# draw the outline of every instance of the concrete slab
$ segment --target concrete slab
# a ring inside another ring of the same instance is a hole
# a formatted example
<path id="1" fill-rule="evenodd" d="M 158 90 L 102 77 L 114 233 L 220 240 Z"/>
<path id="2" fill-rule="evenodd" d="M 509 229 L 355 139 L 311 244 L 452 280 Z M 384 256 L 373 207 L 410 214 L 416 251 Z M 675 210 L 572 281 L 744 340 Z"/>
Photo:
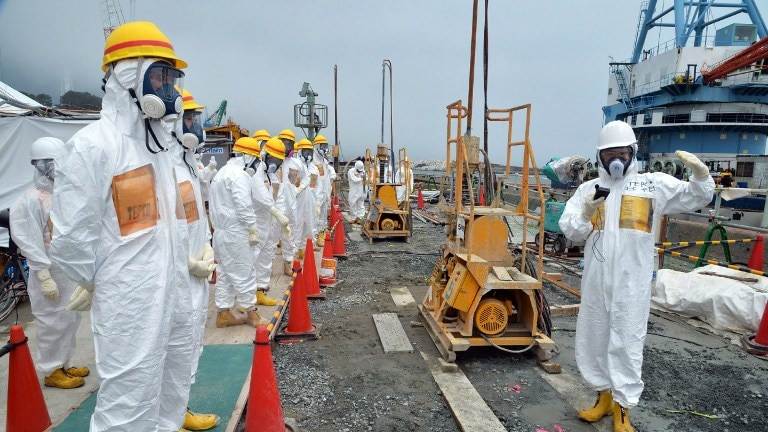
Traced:
<path id="1" fill-rule="evenodd" d="M 413 297 L 407 287 L 398 287 L 396 288 L 390 288 L 390 294 L 395 304 L 400 307 L 415 307 L 416 303 Z"/>
<path id="2" fill-rule="evenodd" d="M 413 352 L 413 348 L 399 320 L 397 314 L 393 313 L 372 314 L 372 316 L 381 342 L 385 353 L 400 352 Z"/>
<path id="3" fill-rule="evenodd" d="M 459 369 L 448 372 L 444 371 L 439 360 L 421 352 L 422 356 L 427 363 L 434 378 L 455 418 L 460 430 L 468 432 L 506 432 L 506 429 L 467 378 Z"/>

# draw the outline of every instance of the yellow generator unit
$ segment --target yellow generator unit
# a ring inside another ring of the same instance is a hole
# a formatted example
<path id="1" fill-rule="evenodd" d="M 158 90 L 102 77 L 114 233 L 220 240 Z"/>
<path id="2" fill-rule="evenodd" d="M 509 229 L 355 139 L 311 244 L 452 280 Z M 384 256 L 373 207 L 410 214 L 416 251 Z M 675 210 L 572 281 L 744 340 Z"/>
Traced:
<path id="1" fill-rule="evenodd" d="M 379 144 L 375 158 L 371 158 L 370 151 L 366 150 L 366 169 L 369 174 L 367 185 L 371 188 L 370 203 L 368 212 L 362 225 L 362 232 L 372 244 L 374 238 L 383 238 L 402 237 L 410 244 L 412 219 L 409 197 L 410 197 L 412 181 L 411 177 L 410 162 L 405 153 L 405 149 L 400 149 L 398 162 L 394 171 L 392 168 L 393 164 L 386 145 Z M 398 198 L 398 190 L 401 196 Z"/>
<path id="2" fill-rule="evenodd" d="M 480 346 L 515 347 L 515 351 L 520 352 L 530 349 L 542 363 L 552 358 L 556 345 L 549 337 L 548 312 L 542 290 L 541 268 L 543 251 L 539 245 L 539 259 L 534 259 L 525 246 L 528 240 L 527 230 L 523 230 L 520 251 L 513 253 L 508 244 L 508 222 L 526 227 L 539 222 L 541 235 L 544 223 L 541 216 L 528 212 L 528 177 L 533 175 L 542 203 L 543 195 L 529 141 L 530 105 L 504 110 L 489 110 L 488 120 L 508 122 L 508 137 L 512 138 L 512 117 L 515 112 L 526 121 L 523 141 L 507 142 L 507 165 L 505 176 L 509 176 L 510 150 L 517 145 L 523 148 L 523 184 L 521 205 L 515 208 L 501 205 L 499 187 L 495 189 L 493 202 L 487 206 L 476 205 L 473 177 L 479 177 L 482 166 L 491 166 L 486 153 L 482 164 L 475 155 L 479 154 L 479 138 L 458 135 L 466 111 L 458 101 L 448 107 L 448 160 L 446 164 L 446 176 L 455 179 L 453 194 L 440 194 L 453 196 L 453 206 L 441 201 L 441 209 L 447 222 L 446 242 L 442 245 L 440 255 L 429 280 L 429 288 L 419 308 L 421 320 L 446 361 L 455 361 L 457 352 Z M 456 136 L 451 136 L 452 120 L 456 122 Z M 450 159 L 452 146 L 456 152 L 455 165 Z"/>

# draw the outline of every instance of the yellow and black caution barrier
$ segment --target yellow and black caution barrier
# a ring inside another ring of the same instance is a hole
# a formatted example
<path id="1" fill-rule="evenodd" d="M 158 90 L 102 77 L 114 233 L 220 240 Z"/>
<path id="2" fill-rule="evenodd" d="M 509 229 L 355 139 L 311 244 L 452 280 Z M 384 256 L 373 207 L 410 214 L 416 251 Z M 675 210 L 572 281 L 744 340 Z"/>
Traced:
<path id="1" fill-rule="evenodd" d="M 755 242 L 757 239 L 748 238 L 746 239 L 715 240 L 686 241 L 676 242 L 668 242 L 656 243 L 655 246 L 657 247 L 682 246 L 699 246 L 707 244 L 716 245 L 724 244 L 745 243 Z"/>
<path id="2" fill-rule="evenodd" d="M 700 262 L 708 264 L 716 265 L 733 269 L 761 276 L 766 276 L 766 273 L 762 271 L 752 269 L 748 267 L 741 266 L 720 262 L 719 261 L 706 259 L 691 255 L 683 254 L 679 252 L 671 251 L 667 250 L 663 248 L 657 248 L 658 252 L 673 256 L 685 258 L 695 262 Z"/>

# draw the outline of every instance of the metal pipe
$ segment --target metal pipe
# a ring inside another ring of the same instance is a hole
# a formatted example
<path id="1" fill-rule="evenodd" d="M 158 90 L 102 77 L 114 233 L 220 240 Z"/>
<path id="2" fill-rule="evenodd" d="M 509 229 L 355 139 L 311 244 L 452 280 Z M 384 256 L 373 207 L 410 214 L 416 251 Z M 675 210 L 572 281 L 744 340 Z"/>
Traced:
<path id="1" fill-rule="evenodd" d="M 467 122 L 466 135 L 470 135 L 472 123 L 473 90 L 474 76 L 475 53 L 476 41 L 477 16 L 478 0 L 473 0 L 473 7 L 472 29 L 471 42 L 470 61 L 469 74 L 469 83 L 467 111 L 469 113 Z"/>

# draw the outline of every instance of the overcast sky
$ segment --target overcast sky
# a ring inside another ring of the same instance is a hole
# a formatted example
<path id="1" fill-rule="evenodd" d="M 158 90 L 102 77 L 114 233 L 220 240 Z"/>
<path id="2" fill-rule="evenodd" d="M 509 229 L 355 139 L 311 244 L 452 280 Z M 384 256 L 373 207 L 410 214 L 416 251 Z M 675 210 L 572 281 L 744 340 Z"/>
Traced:
<path id="1" fill-rule="evenodd" d="M 333 143 L 334 65 L 338 68 L 338 138 L 346 159 L 358 156 L 381 141 L 382 59 L 391 60 L 393 73 L 394 147 L 406 147 L 412 159 L 445 159 L 446 105 L 458 100 L 467 101 L 472 9 L 472 0 L 381 0 L 185 1 L 120 0 L 125 20 L 152 20 L 171 41 L 178 56 L 188 62 L 184 85 L 211 114 L 223 99 L 228 101 L 227 116 L 251 132 L 264 128 L 273 134 L 290 127 L 301 137 L 301 131 L 293 125 L 293 106 L 303 101 L 298 92 L 307 81 L 319 95 L 316 102 L 329 106 L 329 127 L 321 132 Z M 555 156 L 594 155 L 596 139 L 603 122 L 601 107 L 607 103 L 608 61 L 629 59 L 633 47 L 641 0 L 546 1 L 490 0 L 488 106 L 497 109 L 532 103 L 531 138 L 538 166 Z M 101 95 L 101 66 L 104 44 L 101 0 L 0 0 L 0 80 L 23 92 L 50 94 L 56 103 L 64 88 Z M 483 14 L 481 0 L 478 24 L 473 135 L 483 136 L 482 38 Z M 492 122 L 489 144 L 492 161 L 503 162 L 505 128 Z M 384 142 L 389 143 L 389 110 L 387 106 Z M 768 0 L 757 0 L 764 18 L 768 12 Z M 521 160 L 518 151 L 512 161 Z"/>

